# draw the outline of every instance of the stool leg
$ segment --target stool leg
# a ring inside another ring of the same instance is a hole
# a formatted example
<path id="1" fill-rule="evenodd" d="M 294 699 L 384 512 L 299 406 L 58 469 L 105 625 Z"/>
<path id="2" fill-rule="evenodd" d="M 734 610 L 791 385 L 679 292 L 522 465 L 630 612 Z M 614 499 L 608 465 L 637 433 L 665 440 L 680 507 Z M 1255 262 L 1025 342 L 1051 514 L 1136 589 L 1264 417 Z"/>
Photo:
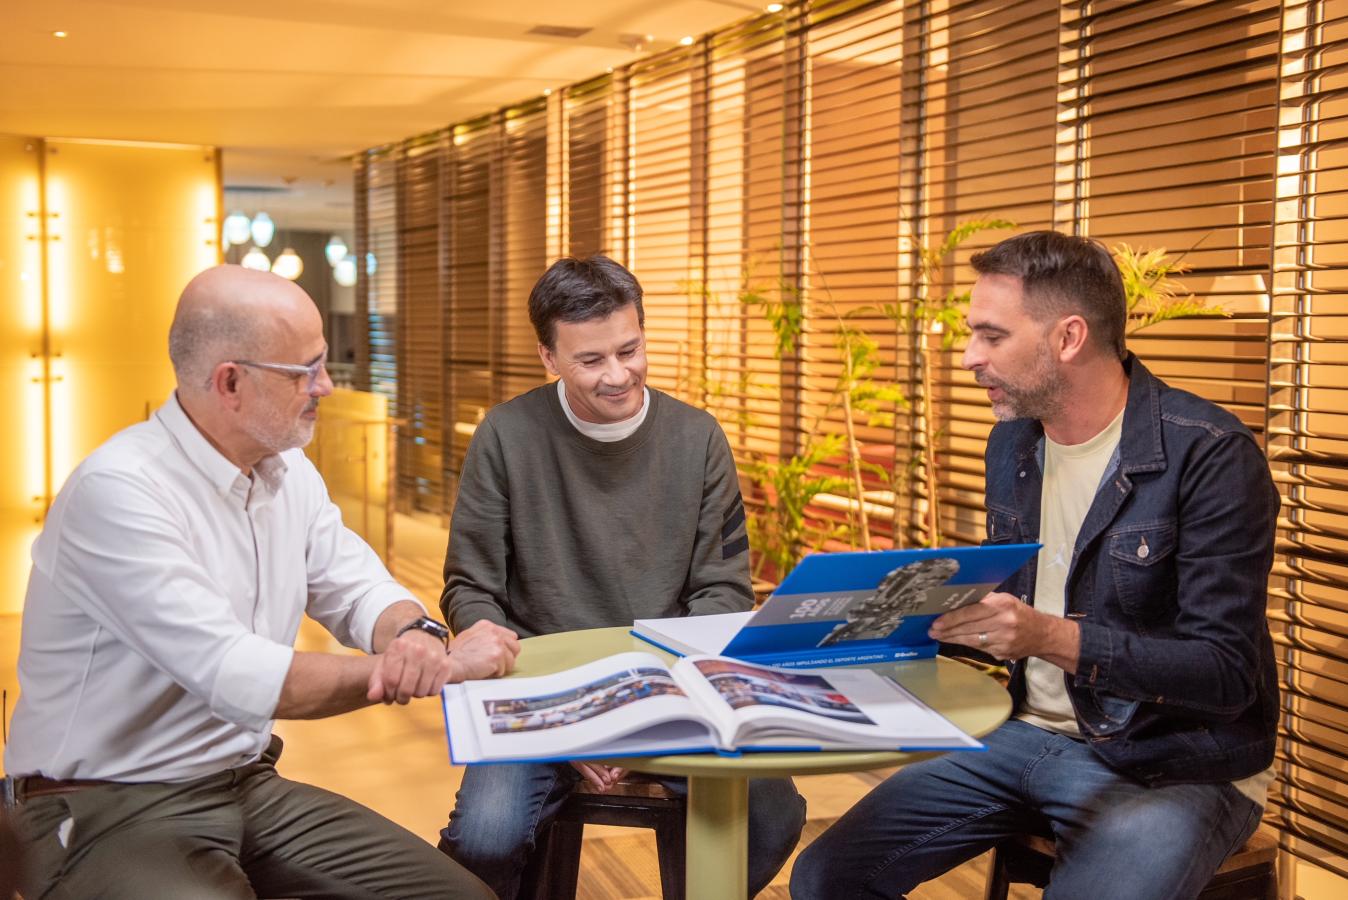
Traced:
<path id="1" fill-rule="evenodd" d="M 1000 849 L 994 847 L 989 863 L 989 868 L 985 893 L 985 900 L 1007 900 L 1009 891 L 1009 882 L 1005 866 Z"/>
<path id="2" fill-rule="evenodd" d="M 686 878 L 685 829 L 684 816 L 679 813 L 666 813 L 661 815 L 655 827 L 655 832 L 662 893 L 662 900 L 684 900 L 686 893 Z"/>
<path id="3" fill-rule="evenodd" d="M 572 900 L 576 897 L 582 847 L 584 824 L 557 821 L 552 824 L 549 834 L 545 874 L 544 896 L 552 900 Z"/>

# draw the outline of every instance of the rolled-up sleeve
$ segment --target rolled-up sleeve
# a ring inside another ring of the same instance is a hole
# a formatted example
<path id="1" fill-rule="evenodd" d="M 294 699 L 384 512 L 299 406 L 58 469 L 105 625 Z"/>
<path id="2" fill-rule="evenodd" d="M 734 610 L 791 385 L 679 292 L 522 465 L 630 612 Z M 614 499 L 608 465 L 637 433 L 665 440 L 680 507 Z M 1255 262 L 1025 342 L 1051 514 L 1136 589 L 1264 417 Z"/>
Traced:
<path id="1" fill-rule="evenodd" d="M 74 487 L 64 517 L 61 539 L 49 577 L 56 588 L 101 627 L 134 650 L 188 692 L 206 702 L 214 715 L 252 730 L 265 730 L 272 717 L 291 663 L 293 648 L 253 633 L 240 619 L 193 552 L 188 524 L 147 485 L 114 471 L 85 473 Z"/>

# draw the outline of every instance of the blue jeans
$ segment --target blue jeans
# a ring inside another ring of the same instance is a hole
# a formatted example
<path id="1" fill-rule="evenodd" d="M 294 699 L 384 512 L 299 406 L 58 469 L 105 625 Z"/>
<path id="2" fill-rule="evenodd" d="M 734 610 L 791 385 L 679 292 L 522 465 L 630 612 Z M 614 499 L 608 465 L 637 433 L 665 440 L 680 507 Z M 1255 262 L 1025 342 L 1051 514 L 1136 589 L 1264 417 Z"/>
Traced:
<path id="1" fill-rule="evenodd" d="M 555 818 L 565 798 L 581 777 L 569 764 L 526 764 L 476 765 L 467 767 L 447 828 L 441 830 L 439 848 L 494 889 L 502 900 L 514 900 L 518 892 L 522 873 L 539 835 Z M 798 841 L 805 821 L 805 802 L 789 778 L 766 778 L 749 780 L 748 875 L 750 898 L 767 885 L 784 865 Z M 687 785 L 684 778 L 668 777 L 659 779 L 671 791 L 686 795 Z"/>
<path id="2" fill-rule="evenodd" d="M 1045 898 L 1173 900 L 1195 897 L 1225 858 L 1254 832 L 1262 809 L 1228 783 L 1146 786 L 1107 768 L 1083 742 L 1012 719 L 984 739 L 987 752 L 957 752 L 906 767 L 875 788 L 797 857 L 790 883 L 793 900 L 820 898 L 896 898 L 1018 833 L 1039 832 L 1056 838 L 1059 853 Z"/>

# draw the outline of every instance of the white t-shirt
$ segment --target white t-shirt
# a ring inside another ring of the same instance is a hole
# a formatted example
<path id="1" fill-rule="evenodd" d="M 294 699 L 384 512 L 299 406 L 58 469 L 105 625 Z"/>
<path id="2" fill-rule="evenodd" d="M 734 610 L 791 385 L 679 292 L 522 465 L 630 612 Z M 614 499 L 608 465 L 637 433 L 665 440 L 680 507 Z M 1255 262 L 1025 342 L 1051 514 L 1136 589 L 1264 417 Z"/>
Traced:
<path id="1" fill-rule="evenodd" d="M 1097 435 L 1081 444 L 1069 445 L 1058 444 L 1046 436 L 1040 514 L 1040 541 L 1033 607 L 1038 611 L 1061 617 L 1065 609 L 1065 583 L 1072 560 L 1075 541 L 1121 436 L 1123 410 Z M 1076 736 L 1080 734 L 1067 691 L 1063 669 L 1037 657 L 1026 659 L 1026 697 L 1018 718 L 1051 731 Z"/>

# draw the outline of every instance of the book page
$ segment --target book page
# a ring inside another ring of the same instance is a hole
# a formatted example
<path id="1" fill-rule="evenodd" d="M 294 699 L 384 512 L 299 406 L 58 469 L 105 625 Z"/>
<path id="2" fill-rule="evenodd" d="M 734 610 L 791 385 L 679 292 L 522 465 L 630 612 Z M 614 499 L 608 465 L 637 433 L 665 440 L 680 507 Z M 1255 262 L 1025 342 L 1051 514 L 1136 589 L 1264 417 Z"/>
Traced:
<path id="1" fill-rule="evenodd" d="M 866 669 L 833 669 L 787 670 L 722 658 L 691 657 L 678 663 L 696 668 L 717 700 L 703 700 L 709 706 L 718 703 L 730 711 L 737 724 L 735 743 L 739 746 L 767 745 L 869 748 L 880 749 L 975 746 L 979 744 L 888 678 Z"/>
<path id="2" fill-rule="evenodd" d="M 638 733 L 670 722 L 701 722 L 703 718 L 657 656 L 626 652 L 562 672 L 540 677 L 468 682 L 460 686 L 447 686 L 446 715 L 452 746 L 456 728 L 471 727 L 482 759 L 565 759 L 599 747 L 607 751 L 617 738 Z M 715 743 L 704 724 L 664 731 L 685 741 L 696 735 L 702 748 Z M 451 703 L 448 687 L 461 687 L 463 702 Z"/>

